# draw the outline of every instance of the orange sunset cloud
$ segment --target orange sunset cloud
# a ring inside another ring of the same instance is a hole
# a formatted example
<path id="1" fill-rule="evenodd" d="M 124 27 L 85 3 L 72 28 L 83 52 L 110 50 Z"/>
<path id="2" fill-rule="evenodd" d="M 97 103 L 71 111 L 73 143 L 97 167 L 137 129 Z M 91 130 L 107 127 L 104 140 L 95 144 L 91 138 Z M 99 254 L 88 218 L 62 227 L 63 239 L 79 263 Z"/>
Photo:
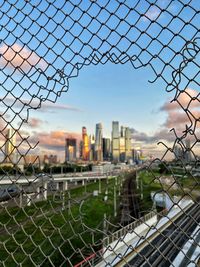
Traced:
<path id="1" fill-rule="evenodd" d="M 34 52 L 30 50 L 26 47 L 16 43 L 11 46 L 6 45 L 8 44 L 3 44 L 0 48 L 0 55 L 1 53 L 0 62 L 1 68 L 7 67 L 12 68 L 20 68 L 21 70 L 28 71 L 34 66 L 40 67 L 42 70 L 46 69 L 48 65 L 47 62 Z"/>

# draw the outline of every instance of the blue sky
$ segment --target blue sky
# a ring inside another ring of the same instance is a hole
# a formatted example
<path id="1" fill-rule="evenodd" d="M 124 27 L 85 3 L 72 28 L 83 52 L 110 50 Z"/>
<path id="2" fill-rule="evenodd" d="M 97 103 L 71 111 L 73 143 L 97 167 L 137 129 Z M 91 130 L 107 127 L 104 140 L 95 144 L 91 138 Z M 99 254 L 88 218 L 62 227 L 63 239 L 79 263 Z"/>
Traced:
<path id="1" fill-rule="evenodd" d="M 105 135 L 110 136 L 111 124 L 113 120 L 118 120 L 120 124 L 132 127 L 145 132 L 151 134 L 163 123 L 165 115 L 164 113 L 159 111 L 160 107 L 165 101 L 168 96 L 161 84 L 162 83 L 152 84 L 148 82 L 148 77 L 150 78 L 152 74 L 150 70 L 144 69 L 135 70 L 130 64 L 122 65 L 115 65 L 111 63 L 107 63 L 106 65 L 88 66 L 80 71 L 79 77 L 70 80 L 70 88 L 67 93 L 63 93 L 58 102 L 59 103 L 69 105 L 80 109 L 80 111 L 58 111 L 50 116 L 54 122 L 47 127 L 52 130 L 56 128 L 74 132 L 80 132 L 83 125 L 84 125 L 88 128 L 89 132 L 94 133 L 95 124 L 99 122 L 103 122 Z M 42 113 L 41 115 L 41 119 L 45 117 Z M 48 115 L 46 115 L 46 121 L 48 119 Z"/>

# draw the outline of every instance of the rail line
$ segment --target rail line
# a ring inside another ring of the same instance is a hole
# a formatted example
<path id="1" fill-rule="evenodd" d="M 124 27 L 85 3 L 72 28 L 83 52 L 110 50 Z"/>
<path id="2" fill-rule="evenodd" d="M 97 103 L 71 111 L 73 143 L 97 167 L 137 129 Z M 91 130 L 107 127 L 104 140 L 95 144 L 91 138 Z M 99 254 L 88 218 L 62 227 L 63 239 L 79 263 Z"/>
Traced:
<path id="1" fill-rule="evenodd" d="M 191 233 L 193 232 L 197 225 L 200 221 L 200 211 L 198 208 L 198 204 L 193 204 L 193 205 L 187 213 L 188 214 L 183 214 L 177 219 L 167 228 L 163 231 L 151 242 L 144 248 L 133 258 L 129 262 L 124 265 L 124 267 L 130 267 L 128 266 L 137 267 L 142 267 L 140 266 L 147 267 L 166 267 L 170 266 L 178 253 L 190 237 Z"/>
<path id="2" fill-rule="evenodd" d="M 123 186 L 123 190 L 121 195 L 122 203 L 121 220 L 121 224 L 124 225 L 125 225 L 131 222 L 135 218 L 139 218 L 139 202 L 136 191 L 136 172 L 133 173 L 129 175 L 124 182 Z"/>

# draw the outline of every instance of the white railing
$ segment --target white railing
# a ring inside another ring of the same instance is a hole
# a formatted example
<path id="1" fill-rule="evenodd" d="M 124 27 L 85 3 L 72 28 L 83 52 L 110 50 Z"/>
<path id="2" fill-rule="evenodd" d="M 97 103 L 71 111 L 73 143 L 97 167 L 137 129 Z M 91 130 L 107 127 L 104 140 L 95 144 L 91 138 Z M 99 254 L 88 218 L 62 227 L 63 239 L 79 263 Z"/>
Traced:
<path id="1" fill-rule="evenodd" d="M 135 228 L 144 223 L 156 215 L 157 215 L 157 212 L 155 211 L 153 211 L 149 213 L 140 218 L 133 222 L 120 229 L 113 233 L 109 236 L 103 239 L 104 248 L 105 247 L 106 247 L 110 244 L 117 240 L 118 240 L 122 237 L 123 237 L 128 233 L 132 233 Z"/>

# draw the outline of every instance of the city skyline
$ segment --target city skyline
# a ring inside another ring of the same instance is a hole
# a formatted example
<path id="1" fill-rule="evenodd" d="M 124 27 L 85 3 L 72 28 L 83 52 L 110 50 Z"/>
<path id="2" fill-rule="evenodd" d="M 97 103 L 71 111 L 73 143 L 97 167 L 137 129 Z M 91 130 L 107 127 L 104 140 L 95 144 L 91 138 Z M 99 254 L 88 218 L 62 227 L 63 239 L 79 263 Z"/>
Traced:
<path id="1" fill-rule="evenodd" d="M 117 100 L 116 104 L 111 102 L 111 94 L 113 91 L 113 86 L 110 90 L 109 98 L 107 103 L 101 107 L 102 109 L 100 113 L 93 112 L 94 108 L 90 106 L 89 102 L 95 102 L 98 109 L 98 97 L 90 101 L 88 95 L 82 96 L 82 105 L 78 108 L 73 101 L 68 109 L 65 101 L 72 101 L 72 96 L 74 95 L 73 99 L 78 100 L 77 89 L 73 87 L 73 83 L 71 84 L 69 92 L 61 97 L 54 106 L 45 103 L 40 111 L 32 111 L 30 114 L 29 123 L 23 127 L 24 131 L 31 135 L 31 139 L 33 142 L 40 141 L 40 146 L 44 151 L 55 152 L 60 150 L 64 143 L 58 139 L 67 135 L 71 136 L 80 136 L 80 129 L 83 125 L 87 126 L 88 132 L 95 134 L 94 128 L 97 120 L 104 124 L 104 137 L 110 137 L 112 119 L 118 120 L 125 126 L 135 129 L 135 138 L 137 143 L 141 143 L 148 148 L 151 143 L 151 139 L 155 139 L 153 149 L 155 149 L 155 145 L 159 140 L 160 125 L 164 124 L 167 119 L 167 115 L 161 109 L 167 101 L 163 103 L 163 98 L 159 96 L 155 97 L 148 90 L 146 95 L 142 93 L 128 97 L 130 99 L 126 106 L 130 109 L 128 111 L 121 106 L 120 113 L 118 110 L 119 100 Z M 156 106 L 151 103 L 147 105 L 145 102 L 153 97 L 160 98 L 157 102 Z M 77 77 L 77 84 L 82 84 L 82 80 L 86 80 L 87 72 L 80 81 Z M 146 85 L 150 85 L 150 89 L 155 93 L 156 88 L 152 88 L 154 87 L 146 81 Z M 142 83 L 143 74 L 140 74 L 140 82 Z M 100 98 L 106 95 L 102 92 L 101 92 Z M 138 104 L 143 101 L 143 105 L 138 107 Z M 143 85 L 142 92 L 144 93 L 145 89 Z M 112 83 L 113 76 L 109 82 Z M 147 112 L 143 111 L 144 107 Z M 115 72 L 111 75 L 115 76 Z M 136 78 L 134 74 L 132 78 Z M 86 106 L 82 106 L 84 102 Z M 90 87 L 94 85 L 91 83 Z M 107 111 L 112 110 L 111 113 Z M 118 71 L 120 70 L 117 65 Z M 129 79 L 131 74 L 129 73 Z M 103 69 L 100 70 L 104 72 Z"/>
<path id="2" fill-rule="evenodd" d="M 103 133 L 103 127 L 102 123 L 96 123 L 95 134 L 88 134 L 86 126 L 82 126 L 82 131 L 79 137 L 73 137 L 73 135 L 65 136 L 65 144 L 63 148 L 63 155 L 59 159 L 57 153 L 51 154 L 45 152 L 41 153 L 42 152 L 37 151 L 37 153 L 27 153 L 23 154 L 23 151 L 18 150 L 21 133 L 17 134 L 15 129 L 11 128 L 6 129 L 5 140 L 5 151 L 3 153 L 2 164 L 16 164 L 17 162 L 22 165 L 30 163 L 37 164 L 39 159 L 43 164 L 48 163 L 67 162 L 73 162 L 81 160 L 87 162 L 101 162 L 105 161 L 118 162 L 130 162 L 134 159 L 134 155 L 133 151 L 138 151 L 139 154 L 143 153 L 140 146 L 139 148 L 132 142 L 133 136 L 129 127 L 120 126 L 119 121 L 112 121 L 112 131 L 110 134 L 111 138 L 106 138 Z"/>

